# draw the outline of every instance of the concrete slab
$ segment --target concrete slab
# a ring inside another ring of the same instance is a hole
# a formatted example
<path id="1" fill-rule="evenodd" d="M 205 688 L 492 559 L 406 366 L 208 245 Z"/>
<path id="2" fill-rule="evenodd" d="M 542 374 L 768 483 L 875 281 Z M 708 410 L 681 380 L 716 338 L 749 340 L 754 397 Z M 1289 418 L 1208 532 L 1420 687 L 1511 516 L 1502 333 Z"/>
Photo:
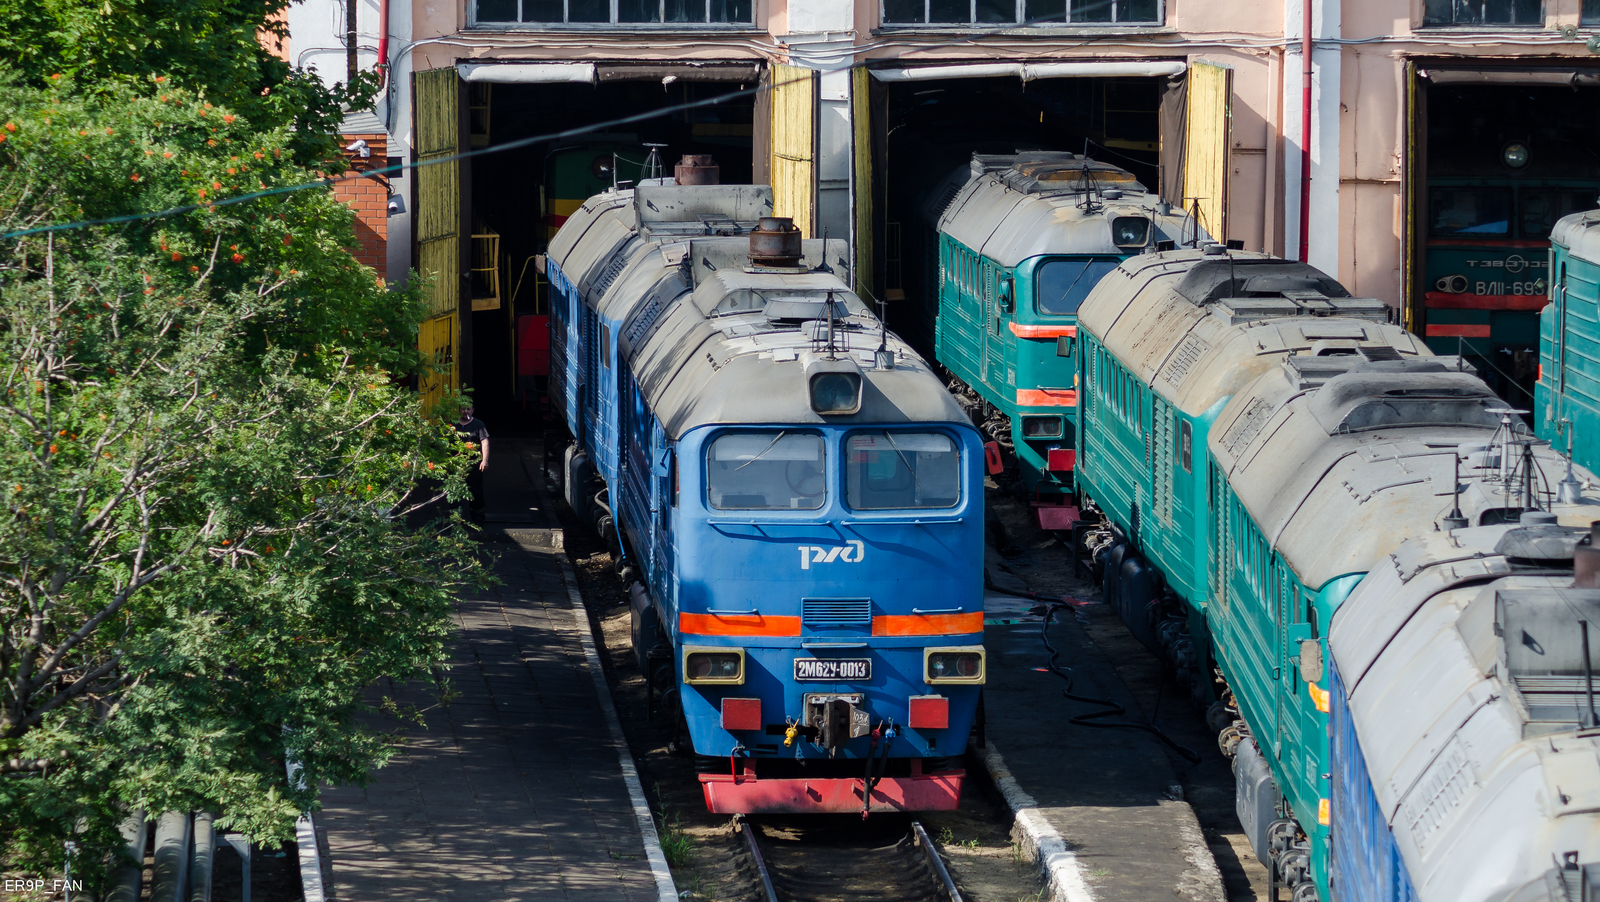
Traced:
<path id="1" fill-rule="evenodd" d="M 608 899 L 623 902 L 661 902 L 675 897 L 637 781 L 625 746 L 593 652 L 588 620 L 574 616 L 575 588 L 559 537 L 532 524 L 546 522 L 537 500 L 537 448 L 497 437 L 485 482 L 490 538 L 503 585 L 491 592 L 457 600 L 456 632 L 448 675 L 457 698 L 402 734 L 402 749 L 367 788 L 334 788 L 324 792 L 320 821 L 328 830 L 335 898 L 343 902 L 387 902 L 399 898 L 538 900 Z M 434 703 L 421 686 L 374 686 L 372 700 L 425 706 Z M 515 529 L 496 528 L 495 521 L 518 523 Z"/>
<path id="2" fill-rule="evenodd" d="M 1013 835 L 1045 868 L 1052 898 L 1065 902 L 1142 902 L 1154 899 L 1179 899 L 1188 902 L 1224 902 L 1222 879 L 1192 809 L 1186 802 L 1169 753 L 1157 737 L 1140 729 L 1093 727 L 1069 721 L 1106 708 L 1063 698 L 1067 682 L 1047 670 L 1050 654 L 1041 640 L 1041 618 L 1028 610 L 1038 602 L 992 593 L 985 601 L 989 677 L 984 692 L 988 748 L 981 757 L 1017 817 Z M 1072 694 L 1117 702 L 1128 712 L 1100 722 L 1140 722 L 1147 716 L 1070 611 L 1057 612 L 1047 635 L 1060 654 L 1058 662 L 1072 672 Z M 1019 590 L 1023 587 L 996 573 L 995 585 Z"/>

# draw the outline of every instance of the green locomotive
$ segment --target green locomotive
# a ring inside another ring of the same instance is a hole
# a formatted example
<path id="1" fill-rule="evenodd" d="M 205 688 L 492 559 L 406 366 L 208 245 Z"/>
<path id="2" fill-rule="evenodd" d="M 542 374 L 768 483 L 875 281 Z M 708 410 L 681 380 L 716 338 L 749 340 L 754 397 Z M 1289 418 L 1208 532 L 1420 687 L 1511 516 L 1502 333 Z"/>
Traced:
<path id="1" fill-rule="evenodd" d="M 1025 490 L 1034 497 L 1058 502 L 1071 493 L 1077 448 L 1077 309 L 1096 284 L 1129 256 L 1209 240 L 1190 218 L 1150 193 L 1128 171 L 1072 153 L 1036 152 L 1011 155 L 974 155 L 969 169 L 956 172 L 936 189 L 923 214 L 937 229 L 937 308 L 922 311 L 922 319 L 935 321 L 935 359 L 955 378 L 951 389 L 989 438 L 1014 455 Z"/>
<path id="2" fill-rule="evenodd" d="M 1538 436 L 1569 453 L 1574 462 L 1594 471 L 1600 471 L 1600 303 L 1600 210 L 1566 216 L 1552 230 L 1549 264 L 1552 279 L 1550 304 L 1542 311 L 1539 377 L 1535 389 L 1534 419 Z"/>
<path id="3" fill-rule="evenodd" d="M 1236 810 L 1257 856 L 1298 902 L 1329 897 L 1330 840 L 1366 829 L 1353 815 L 1332 805 L 1331 692 L 1327 637 L 1341 606 L 1374 569 L 1394 563 L 1407 575 L 1417 566 L 1399 548 L 1407 539 L 1511 522 L 1533 512 L 1544 523 L 1584 527 L 1600 515 L 1594 492 L 1553 493 L 1565 460 L 1527 436 L 1520 421 L 1460 357 L 1432 355 L 1422 339 L 1391 323 L 1391 310 L 1378 299 L 1352 297 L 1338 282 L 1309 265 L 1210 245 L 1199 250 L 1133 257 L 1102 281 L 1080 310 L 1082 449 L 1076 481 L 1081 497 L 1103 513 L 1110 529 L 1095 544 L 1106 599 L 1140 641 L 1164 656 L 1218 730 L 1223 751 L 1235 756 Z M 1477 557 L 1466 552 L 1458 579 Z"/>

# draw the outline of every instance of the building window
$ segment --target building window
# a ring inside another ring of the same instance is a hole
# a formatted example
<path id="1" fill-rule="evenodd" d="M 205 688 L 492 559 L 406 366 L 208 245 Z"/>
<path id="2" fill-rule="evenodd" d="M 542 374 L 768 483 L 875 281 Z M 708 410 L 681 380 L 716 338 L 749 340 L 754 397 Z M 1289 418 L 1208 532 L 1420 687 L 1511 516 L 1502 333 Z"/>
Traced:
<path id="1" fill-rule="evenodd" d="M 1161 23 L 1161 0 L 883 0 L 883 22 L 888 25 L 1022 25 L 1026 26 L 1132 24 L 1148 25 Z"/>
<path id="2" fill-rule="evenodd" d="M 1423 25 L 1444 26 L 1544 26 L 1543 0 L 1426 0 Z M 1597 5 L 1594 0 L 1585 0 L 1584 9 L 1586 16 Z"/>
<path id="3" fill-rule="evenodd" d="M 522 23 L 543 25 L 576 24 L 626 25 L 642 24 L 691 25 L 753 25 L 753 0 L 477 0 L 475 22 L 483 24 Z"/>
<path id="4" fill-rule="evenodd" d="M 1580 17 L 1581 24 L 1586 25 L 1600 25 L 1600 0 L 1583 0 Z"/>

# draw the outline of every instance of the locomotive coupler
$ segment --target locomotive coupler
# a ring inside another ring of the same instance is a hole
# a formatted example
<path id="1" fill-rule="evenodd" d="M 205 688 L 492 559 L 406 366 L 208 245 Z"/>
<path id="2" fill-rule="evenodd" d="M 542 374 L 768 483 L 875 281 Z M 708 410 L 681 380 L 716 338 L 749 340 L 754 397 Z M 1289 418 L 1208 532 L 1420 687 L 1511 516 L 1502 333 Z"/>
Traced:
<path id="1" fill-rule="evenodd" d="M 826 749 L 831 757 L 850 739 L 868 735 L 871 731 L 870 716 L 861 706 L 864 697 L 859 693 L 840 694 L 830 693 L 809 693 L 804 698 L 805 722 L 817 731 L 813 742 Z"/>

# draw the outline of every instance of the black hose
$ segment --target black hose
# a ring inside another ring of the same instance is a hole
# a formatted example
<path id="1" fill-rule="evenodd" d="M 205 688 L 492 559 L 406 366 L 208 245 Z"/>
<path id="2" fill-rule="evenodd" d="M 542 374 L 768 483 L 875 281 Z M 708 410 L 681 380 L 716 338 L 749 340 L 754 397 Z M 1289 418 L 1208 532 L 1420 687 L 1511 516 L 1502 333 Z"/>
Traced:
<path id="1" fill-rule="evenodd" d="M 1048 667 L 1050 672 L 1066 681 L 1067 685 L 1062 692 L 1064 697 L 1070 700 L 1099 706 L 1104 709 L 1070 717 L 1069 723 L 1082 726 L 1112 728 L 1136 729 L 1151 733 L 1181 756 L 1193 764 L 1200 764 L 1201 758 L 1199 754 L 1177 742 L 1152 723 L 1148 724 L 1130 721 L 1102 722 L 1104 718 L 1121 716 L 1127 713 L 1121 705 L 1111 700 L 1073 694 L 1071 690 L 1074 679 L 1069 669 L 1061 667 L 1057 662 L 1060 652 L 1048 639 L 1048 629 L 1057 610 L 1069 608 L 1068 604 L 1057 600 L 1041 599 L 1052 602 L 1044 612 L 1041 627 L 1041 641 L 1050 652 Z"/>

